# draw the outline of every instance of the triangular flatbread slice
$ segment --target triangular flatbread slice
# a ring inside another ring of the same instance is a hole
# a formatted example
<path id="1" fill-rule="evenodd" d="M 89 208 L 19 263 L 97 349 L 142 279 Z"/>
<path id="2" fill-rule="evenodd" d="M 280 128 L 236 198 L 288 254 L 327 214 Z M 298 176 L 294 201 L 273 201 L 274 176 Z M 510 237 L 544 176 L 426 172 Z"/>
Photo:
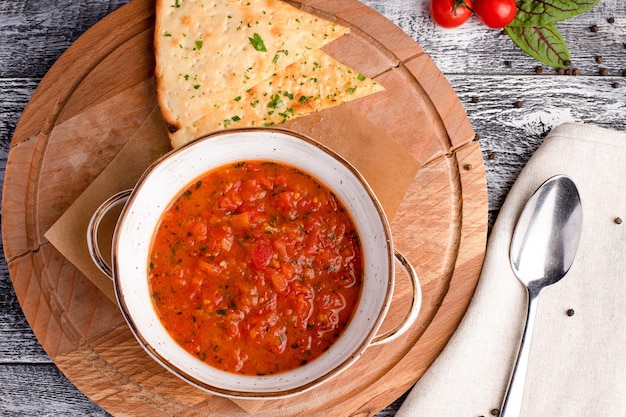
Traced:
<path id="1" fill-rule="evenodd" d="M 155 49 L 156 63 L 155 73 L 158 103 L 165 120 L 173 132 L 200 118 L 224 102 L 228 101 L 317 49 L 348 32 L 347 28 L 302 11 L 280 0 L 156 0 Z"/>
<path id="2" fill-rule="evenodd" d="M 269 126 L 343 103 L 383 90 L 381 85 L 346 66 L 322 51 L 317 50 L 278 73 L 254 86 L 242 94 L 233 97 L 222 105 L 207 113 L 204 117 L 184 126 L 170 135 L 173 147 L 178 147 L 200 136 L 216 130 L 240 127 Z"/>

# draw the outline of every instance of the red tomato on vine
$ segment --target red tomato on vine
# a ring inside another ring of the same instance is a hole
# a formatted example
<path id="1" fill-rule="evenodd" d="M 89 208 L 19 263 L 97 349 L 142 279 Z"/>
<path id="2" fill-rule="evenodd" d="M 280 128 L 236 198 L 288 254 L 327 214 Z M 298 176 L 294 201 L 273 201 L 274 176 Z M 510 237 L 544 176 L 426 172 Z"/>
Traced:
<path id="1" fill-rule="evenodd" d="M 516 0 L 475 0 L 474 9 L 475 14 L 482 23 L 491 28 L 503 28 L 511 23 L 515 17 L 517 12 Z"/>
<path id="2" fill-rule="evenodd" d="M 453 28 L 458 27 L 465 23 L 472 15 L 472 0 L 431 0 L 430 7 L 430 14 L 435 23 L 439 26 L 446 28 Z"/>

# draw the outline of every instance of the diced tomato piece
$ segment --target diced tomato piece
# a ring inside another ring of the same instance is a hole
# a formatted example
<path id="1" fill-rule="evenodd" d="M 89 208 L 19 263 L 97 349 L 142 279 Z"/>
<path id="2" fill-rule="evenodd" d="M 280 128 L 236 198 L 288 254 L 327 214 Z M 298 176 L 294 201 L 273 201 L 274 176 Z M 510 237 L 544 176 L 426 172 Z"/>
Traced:
<path id="1" fill-rule="evenodd" d="M 214 263 L 203 261 L 202 260 L 198 262 L 198 266 L 200 270 L 204 272 L 210 276 L 218 276 L 222 269 L 219 265 L 215 265 Z"/>
<path id="2" fill-rule="evenodd" d="M 313 290 L 295 280 L 293 284 L 292 282 L 295 298 L 293 308 L 296 319 L 296 325 L 303 329 L 307 329 L 308 322 L 313 313 L 314 305 L 313 306 L 314 294 Z"/>
<path id="3" fill-rule="evenodd" d="M 197 222 L 193 228 L 193 237 L 197 240 L 205 240 L 207 237 L 207 225 L 205 222 L 199 221 L 201 222 Z"/>
<path id="4" fill-rule="evenodd" d="M 253 267 L 257 270 L 262 270 L 266 269 L 269 265 L 272 259 L 274 252 L 271 246 L 264 242 L 256 245 L 252 250 L 251 254 Z"/>
<path id="5" fill-rule="evenodd" d="M 276 197 L 276 201 L 279 208 L 286 212 L 290 211 L 295 208 L 294 201 L 294 192 L 290 191 L 286 191 L 279 193 Z"/>
<path id="6" fill-rule="evenodd" d="M 286 187 L 288 183 L 288 180 L 286 175 L 284 175 L 280 174 L 282 175 L 277 175 L 274 179 L 274 184 L 279 187 Z"/>
<path id="7" fill-rule="evenodd" d="M 288 259 L 289 255 L 288 248 L 288 243 L 281 239 L 278 239 L 273 242 L 273 247 L 276 251 L 279 257 L 283 260 L 284 260 Z"/>
<path id="8" fill-rule="evenodd" d="M 229 234 L 226 230 L 219 228 L 213 228 L 208 231 L 206 242 L 199 248 L 203 253 L 214 254 L 218 254 L 222 248 L 224 250 L 224 239 L 229 240 Z"/>
<path id="9" fill-rule="evenodd" d="M 218 200 L 218 207 L 223 210 L 227 212 L 231 212 L 235 210 L 243 204 L 243 200 L 239 193 L 233 190 L 230 190 L 223 196 Z"/>
<path id="10" fill-rule="evenodd" d="M 275 290 L 281 293 L 285 291 L 288 285 L 288 283 L 284 275 L 279 271 L 272 271 L 270 275 L 270 278 L 272 283 Z"/>
<path id="11" fill-rule="evenodd" d="M 259 183 L 267 190 L 273 190 L 274 186 L 274 179 L 270 177 L 266 176 L 264 176 L 259 178 Z"/>
<path id="12" fill-rule="evenodd" d="M 289 281 L 293 279 L 295 275 L 296 271 L 296 269 L 294 265 L 293 264 L 285 262 L 281 264 L 281 272 L 285 279 L 285 280 Z"/>
<path id="13" fill-rule="evenodd" d="M 261 199 L 266 195 L 267 191 L 256 179 L 250 179 L 242 184 L 241 193 L 245 201 L 252 202 Z"/>

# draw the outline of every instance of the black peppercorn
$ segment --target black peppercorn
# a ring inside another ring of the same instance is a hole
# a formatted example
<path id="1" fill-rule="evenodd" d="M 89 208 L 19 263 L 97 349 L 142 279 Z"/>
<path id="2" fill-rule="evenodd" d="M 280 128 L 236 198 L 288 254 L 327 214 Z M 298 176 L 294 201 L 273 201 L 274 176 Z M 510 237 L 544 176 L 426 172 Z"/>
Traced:
<path id="1" fill-rule="evenodd" d="M 607 17 L 607 21 L 609 24 L 613 24 L 615 21 L 614 17 L 609 17 L 608 19 Z"/>
<path id="2" fill-rule="evenodd" d="M 573 308 L 572 310 L 571 308 L 566 311 L 567 316 L 571 317 L 572 316 L 576 313 L 575 312 Z"/>
<path id="3" fill-rule="evenodd" d="M 573 69 L 572 71 L 572 75 L 577 76 L 581 73 L 580 72 L 579 69 Z"/>
<path id="4" fill-rule="evenodd" d="M 602 56 L 596 56 L 595 59 L 596 63 L 600 64 L 601 63 L 602 63 L 604 59 L 603 58 Z"/>
<path id="5" fill-rule="evenodd" d="M 496 409 L 492 409 L 490 412 L 490 414 L 494 416 L 498 416 L 500 414 L 500 410 Z"/>
<path id="6" fill-rule="evenodd" d="M 591 32 L 598 32 L 598 26 L 595 24 L 593 25 L 589 28 Z"/>
<path id="7" fill-rule="evenodd" d="M 612 88 L 618 88 L 620 87 L 620 83 L 618 82 L 614 82 L 611 84 Z"/>
<path id="8" fill-rule="evenodd" d="M 477 96 L 473 96 L 471 99 L 472 104 L 473 103 L 477 103 L 479 102 L 479 98 Z"/>
<path id="9" fill-rule="evenodd" d="M 618 224 L 622 224 L 622 219 L 620 217 L 616 217 L 614 220 L 614 223 L 620 225 Z"/>
<path id="10" fill-rule="evenodd" d="M 565 71 L 564 68 L 559 68 L 555 71 L 557 71 L 557 74 L 562 75 L 566 72 Z"/>
<path id="11" fill-rule="evenodd" d="M 522 108 L 523 106 L 523 102 L 519 100 L 515 102 L 514 105 L 515 108 Z"/>
<path id="12" fill-rule="evenodd" d="M 608 75 L 608 70 L 605 68 L 601 68 L 599 71 L 600 75 L 604 76 Z"/>
<path id="13" fill-rule="evenodd" d="M 538 74 L 542 74 L 544 71 L 544 70 L 543 66 L 538 66 L 535 68 L 535 72 Z"/>

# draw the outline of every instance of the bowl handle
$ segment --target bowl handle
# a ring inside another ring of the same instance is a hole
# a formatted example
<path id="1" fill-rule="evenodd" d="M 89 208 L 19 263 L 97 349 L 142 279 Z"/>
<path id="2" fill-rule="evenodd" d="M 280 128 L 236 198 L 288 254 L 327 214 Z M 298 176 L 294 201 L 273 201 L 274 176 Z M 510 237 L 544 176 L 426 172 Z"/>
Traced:
<path id="1" fill-rule="evenodd" d="M 111 265 L 103 258 L 98 242 L 98 236 L 100 224 L 103 219 L 110 210 L 119 204 L 125 203 L 128 199 L 132 190 L 124 190 L 110 197 L 98 207 L 90 219 L 87 230 L 87 243 L 89 252 L 92 260 L 99 269 L 102 272 L 111 279 L 113 279 L 113 274 Z"/>
<path id="2" fill-rule="evenodd" d="M 421 286 L 416 272 L 411 264 L 403 255 L 396 251 L 395 252 L 395 259 L 397 264 L 402 268 L 409 279 L 412 286 L 412 302 L 409 311 L 402 321 L 395 327 L 381 335 L 375 336 L 370 343 L 371 346 L 387 343 L 398 338 L 408 330 L 415 322 L 418 316 L 421 307 L 422 295 Z"/>

